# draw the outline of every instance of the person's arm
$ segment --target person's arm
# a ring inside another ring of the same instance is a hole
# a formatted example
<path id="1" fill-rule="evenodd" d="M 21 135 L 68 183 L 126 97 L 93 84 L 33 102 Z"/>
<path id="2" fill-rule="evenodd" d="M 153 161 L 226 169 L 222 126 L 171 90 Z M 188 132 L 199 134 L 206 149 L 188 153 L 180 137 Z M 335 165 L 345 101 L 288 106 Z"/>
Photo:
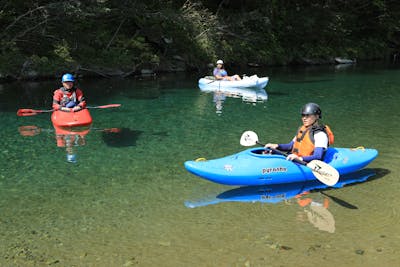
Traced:
<path id="1" fill-rule="evenodd" d="M 290 143 L 284 144 L 278 144 L 277 149 L 285 151 L 291 151 L 293 147 L 294 142 L 293 139 Z"/>
<path id="2" fill-rule="evenodd" d="M 265 145 L 266 148 L 270 148 L 283 150 L 288 151 L 292 150 L 294 142 L 294 141 L 296 137 L 294 137 L 290 143 L 284 144 L 277 144 L 269 143 Z"/>
<path id="3" fill-rule="evenodd" d="M 61 108 L 61 98 L 59 93 L 58 90 L 55 90 L 53 96 L 53 101 L 52 108 L 55 110 L 60 110 Z"/>
<path id="4" fill-rule="evenodd" d="M 269 143 L 265 145 L 265 148 L 279 149 L 280 150 L 287 151 L 291 151 L 293 147 L 294 142 L 293 139 L 290 143 L 284 144 L 277 144 Z"/>
<path id="5" fill-rule="evenodd" d="M 313 160 L 322 160 L 323 158 L 325 149 L 322 147 L 315 147 L 313 154 L 311 156 L 307 156 L 301 158 L 304 160 L 302 161 L 309 162 Z"/>
<path id="6" fill-rule="evenodd" d="M 80 109 L 84 109 L 86 106 L 86 101 L 83 95 L 83 92 L 79 89 L 77 89 L 76 92 L 77 101 L 79 102 L 77 106 L 81 107 L 80 108 Z"/>

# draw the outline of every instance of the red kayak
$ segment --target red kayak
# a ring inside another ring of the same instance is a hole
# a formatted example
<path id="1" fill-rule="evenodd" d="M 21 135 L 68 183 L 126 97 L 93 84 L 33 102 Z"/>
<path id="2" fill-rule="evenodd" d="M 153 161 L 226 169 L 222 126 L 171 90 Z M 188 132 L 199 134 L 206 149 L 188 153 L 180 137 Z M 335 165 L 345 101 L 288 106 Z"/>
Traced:
<path id="1" fill-rule="evenodd" d="M 77 112 L 67 112 L 58 110 L 53 112 L 51 118 L 54 127 L 73 127 L 90 126 L 92 123 L 92 118 L 88 109 L 84 109 Z"/>

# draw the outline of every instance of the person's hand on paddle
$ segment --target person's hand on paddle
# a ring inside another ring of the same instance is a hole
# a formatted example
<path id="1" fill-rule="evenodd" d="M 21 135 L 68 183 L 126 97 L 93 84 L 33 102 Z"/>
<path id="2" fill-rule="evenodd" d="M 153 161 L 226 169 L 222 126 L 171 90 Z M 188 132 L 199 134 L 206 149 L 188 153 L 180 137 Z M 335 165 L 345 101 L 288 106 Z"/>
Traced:
<path id="1" fill-rule="evenodd" d="M 277 149 L 278 148 L 278 144 L 269 143 L 264 146 L 266 148 L 270 148 Z"/>
<path id="2" fill-rule="evenodd" d="M 278 144 L 275 144 L 269 143 L 264 146 L 265 147 L 265 151 L 264 154 L 272 154 L 272 150 L 271 150 L 268 148 L 276 149 L 278 148 Z"/>
<path id="3" fill-rule="evenodd" d="M 296 159 L 301 160 L 299 161 L 303 161 L 303 158 L 298 156 L 294 154 L 290 154 L 285 158 L 288 160 L 292 161 Z"/>
<path id="4" fill-rule="evenodd" d="M 82 108 L 82 107 L 78 105 L 78 106 L 73 107 L 72 110 L 74 112 L 80 111 Z"/>
<path id="5" fill-rule="evenodd" d="M 312 160 L 308 163 L 304 161 L 301 157 L 295 157 L 279 150 L 273 148 L 274 146 L 282 148 L 276 144 L 270 144 L 264 145 L 258 141 L 258 137 L 256 133 L 252 131 L 245 131 L 242 135 L 240 139 L 240 144 L 244 146 L 252 146 L 257 144 L 262 146 L 266 148 L 266 149 L 270 148 L 274 153 L 287 157 L 287 159 L 292 160 L 296 163 L 303 165 L 309 168 L 317 179 L 323 183 L 329 186 L 335 185 L 338 181 L 340 176 L 338 171 L 333 167 L 327 163 L 320 160 Z"/>
<path id="6" fill-rule="evenodd" d="M 63 107 L 61 107 L 60 110 L 66 112 L 71 112 L 71 108 Z"/>

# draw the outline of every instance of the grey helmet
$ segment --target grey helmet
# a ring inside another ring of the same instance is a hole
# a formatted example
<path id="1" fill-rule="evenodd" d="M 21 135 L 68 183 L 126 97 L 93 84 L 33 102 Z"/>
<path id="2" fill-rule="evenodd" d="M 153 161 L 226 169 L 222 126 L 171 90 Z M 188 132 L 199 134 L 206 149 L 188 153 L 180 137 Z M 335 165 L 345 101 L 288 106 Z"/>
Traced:
<path id="1" fill-rule="evenodd" d="M 322 112 L 318 104 L 312 103 L 306 103 L 301 110 L 301 114 L 310 115 L 318 115 L 320 119 L 321 117 L 322 119 Z"/>

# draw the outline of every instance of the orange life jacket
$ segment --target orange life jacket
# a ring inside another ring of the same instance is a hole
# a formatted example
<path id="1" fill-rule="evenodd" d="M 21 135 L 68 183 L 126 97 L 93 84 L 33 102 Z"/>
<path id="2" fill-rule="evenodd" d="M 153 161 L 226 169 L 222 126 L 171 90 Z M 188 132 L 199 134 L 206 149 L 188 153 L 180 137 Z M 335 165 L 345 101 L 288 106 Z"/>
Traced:
<path id="1" fill-rule="evenodd" d="M 334 144 L 334 136 L 329 126 L 325 125 L 315 125 L 308 128 L 301 126 L 298 131 L 295 138 L 292 150 L 292 153 L 297 155 L 301 157 L 308 156 L 312 155 L 315 148 L 314 134 L 320 131 L 322 131 L 326 133 L 328 137 L 328 146 Z"/>

